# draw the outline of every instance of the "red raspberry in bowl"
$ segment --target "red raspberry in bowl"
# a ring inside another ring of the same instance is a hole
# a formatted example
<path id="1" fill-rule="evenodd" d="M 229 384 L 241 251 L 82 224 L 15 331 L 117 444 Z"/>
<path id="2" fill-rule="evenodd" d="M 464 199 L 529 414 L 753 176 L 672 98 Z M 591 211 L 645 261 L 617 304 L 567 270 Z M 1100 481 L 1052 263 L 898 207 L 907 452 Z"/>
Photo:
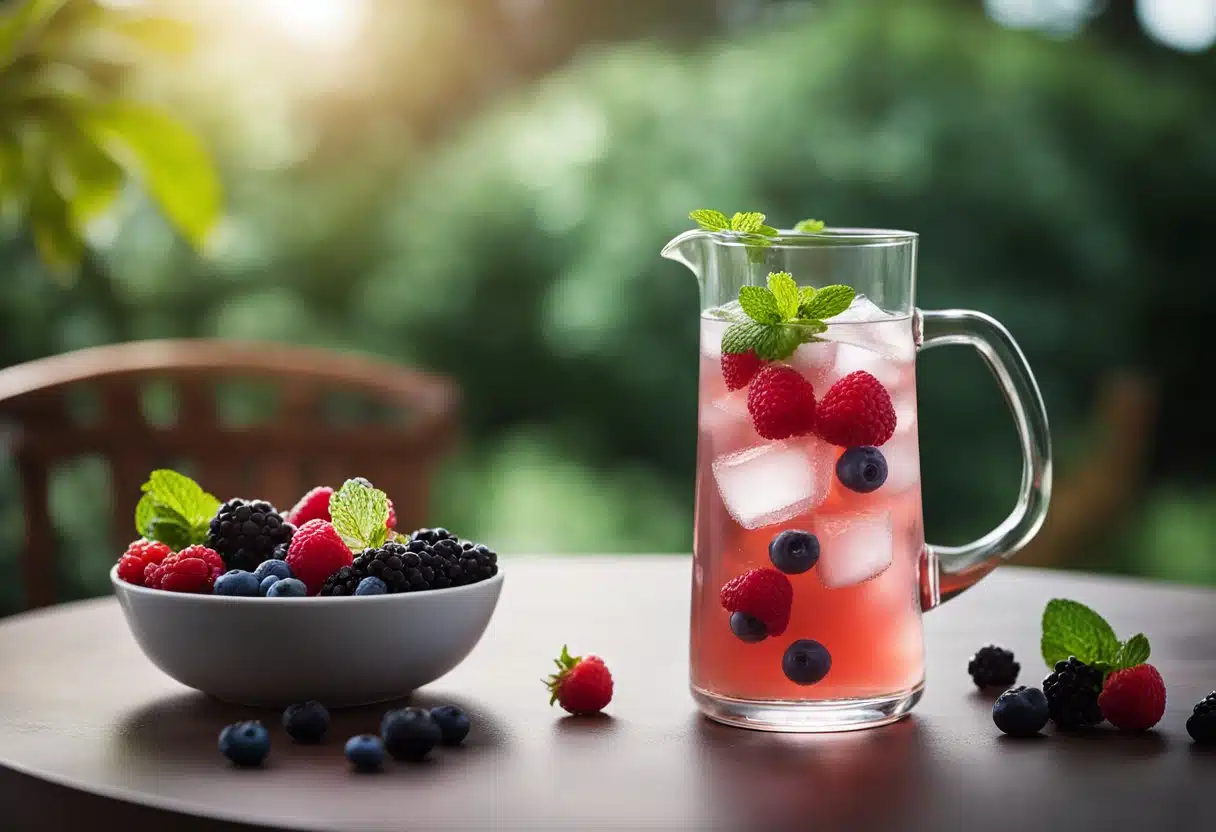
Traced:
<path id="1" fill-rule="evenodd" d="M 175 592 L 200 593 L 211 593 L 216 578 L 227 569 L 218 552 L 201 545 L 194 545 L 166 557 L 160 564 L 147 564 L 144 575 L 144 586 Z"/>
<path id="2" fill-rule="evenodd" d="M 141 538 L 129 544 L 126 551 L 120 558 L 118 562 L 118 575 L 120 579 L 138 586 L 145 586 L 145 569 L 149 564 L 158 565 L 167 557 L 172 554 L 171 548 L 162 542 L 149 540 Z"/>
<path id="3" fill-rule="evenodd" d="M 296 503 L 287 515 L 287 522 L 298 527 L 312 520 L 323 520 L 328 522 L 332 520 L 329 509 L 330 500 L 335 490 L 328 486 L 320 486 L 310 490 Z M 386 522 L 386 527 L 395 530 L 397 519 L 392 501 L 388 499 L 388 518 Z"/>
<path id="4" fill-rule="evenodd" d="M 317 595 L 328 577 L 344 566 L 350 566 L 353 561 L 353 554 L 331 523 L 324 520 L 314 519 L 297 528 L 289 547 L 285 560 L 295 576 L 306 585 L 309 595 Z"/>

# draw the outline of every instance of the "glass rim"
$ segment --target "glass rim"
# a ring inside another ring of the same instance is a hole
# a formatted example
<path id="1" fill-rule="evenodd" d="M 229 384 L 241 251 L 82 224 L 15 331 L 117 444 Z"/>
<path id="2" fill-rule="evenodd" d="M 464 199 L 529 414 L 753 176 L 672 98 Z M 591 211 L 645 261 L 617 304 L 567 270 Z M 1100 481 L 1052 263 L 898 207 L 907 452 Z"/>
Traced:
<path id="1" fill-rule="evenodd" d="M 711 238 L 718 244 L 728 246 L 776 248 L 855 247 L 876 247 L 905 245 L 915 243 L 919 236 L 917 232 L 895 229 L 856 227 L 828 227 L 818 232 L 801 232 L 791 229 L 779 229 L 775 236 L 745 235 L 741 233 L 727 231 L 719 232 L 700 231 Z"/>

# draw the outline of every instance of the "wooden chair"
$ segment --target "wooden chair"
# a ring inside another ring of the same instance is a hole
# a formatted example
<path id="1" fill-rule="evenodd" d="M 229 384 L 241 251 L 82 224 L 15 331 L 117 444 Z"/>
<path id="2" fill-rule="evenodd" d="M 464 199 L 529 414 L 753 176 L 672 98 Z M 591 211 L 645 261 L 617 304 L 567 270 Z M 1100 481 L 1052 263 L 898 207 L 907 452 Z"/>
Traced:
<path id="1" fill-rule="evenodd" d="M 5 422 L 24 497 L 25 538 L 21 564 L 26 605 L 36 607 L 54 603 L 54 541 L 48 503 L 49 473 L 53 465 L 85 455 L 101 455 L 110 465 L 115 555 L 134 533 L 132 513 L 149 470 L 166 465 L 187 471 L 219 498 L 262 496 L 285 512 L 306 489 L 317 484 L 339 485 L 346 477 L 365 476 L 392 496 L 402 530 L 425 525 L 431 474 L 455 437 L 458 392 L 450 382 L 378 360 L 316 349 L 235 341 L 174 340 L 135 342 L 82 350 L 0 369 L 0 424 Z M 242 403 L 260 419 L 238 412 Z"/>

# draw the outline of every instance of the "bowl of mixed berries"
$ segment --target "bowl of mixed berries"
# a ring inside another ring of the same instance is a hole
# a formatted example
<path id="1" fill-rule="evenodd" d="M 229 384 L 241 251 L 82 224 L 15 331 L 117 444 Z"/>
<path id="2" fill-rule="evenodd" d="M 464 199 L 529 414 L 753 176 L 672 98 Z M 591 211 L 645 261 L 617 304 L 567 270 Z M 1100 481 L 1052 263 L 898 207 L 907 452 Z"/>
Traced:
<path id="1" fill-rule="evenodd" d="M 188 477 L 170 470 L 156 470 L 145 483 L 134 521 L 140 538 L 130 544 L 111 571 L 111 581 L 132 634 L 147 657 L 172 679 L 226 701 L 245 705 L 276 706 L 313 699 L 337 706 L 364 704 L 401 697 L 452 670 L 478 643 L 496 606 L 503 581 L 495 551 L 439 528 L 421 528 L 406 535 L 396 530 L 395 512 L 387 495 L 363 478 L 347 480 L 340 488 L 314 487 L 286 514 L 264 500 L 236 498 L 221 502 Z"/>

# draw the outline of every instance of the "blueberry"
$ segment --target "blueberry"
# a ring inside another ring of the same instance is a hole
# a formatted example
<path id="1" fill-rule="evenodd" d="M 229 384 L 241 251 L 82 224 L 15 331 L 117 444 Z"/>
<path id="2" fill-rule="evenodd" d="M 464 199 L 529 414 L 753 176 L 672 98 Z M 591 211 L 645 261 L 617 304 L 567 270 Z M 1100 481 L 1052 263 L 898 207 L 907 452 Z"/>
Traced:
<path id="1" fill-rule="evenodd" d="M 267 597 L 307 597 L 307 588 L 303 582 L 295 578 L 279 579 L 270 586 L 267 592 Z"/>
<path id="2" fill-rule="evenodd" d="M 468 734 L 471 726 L 469 717 L 462 709 L 454 705 L 444 705 L 430 710 L 430 714 L 441 730 L 442 744 L 450 746 L 459 745 Z"/>
<path id="3" fill-rule="evenodd" d="M 1044 693 L 1038 688 L 1019 686 L 1002 693 L 996 700 L 992 710 L 993 721 L 1003 733 L 1016 737 L 1029 737 L 1038 733 L 1047 723 L 1049 716 L 1049 703 Z"/>
<path id="4" fill-rule="evenodd" d="M 389 711 L 384 716 L 381 723 L 381 735 L 386 749 L 394 759 L 406 761 L 420 761 L 442 740 L 442 733 L 438 724 L 425 709 L 408 707 L 402 709 Z"/>
<path id="5" fill-rule="evenodd" d="M 819 642 L 809 639 L 801 639 L 792 643 L 785 652 L 782 661 L 782 669 L 788 679 L 797 684 L 804 685 L 813 684 L 823 679 L 828 673 L 831 667 L 831 656 L 827 649 Z"/>
<path id="6" fill-rule="evenodd" d="M 266 596 L 273 585 L 282 579 L 274 575 L 267 575 L 260 583 L 259 591 L 262 596 Z"/>
<path id="7" fill-rule="evenodd" d="M 820 545 L 816 536 L 808 532 L 797 530 L 785 530 L 775 536 L 768 546 L 770 559 L 776 568 L 787 574 L 801 574 L 813 568 L 819 559 Z"/>
<path id="8" fill-rule="evenodd" d="M 285 709 L 282 716 L 283 725 L 287 733 L 295 740 L 302 743 L 319 743 L 329 727 L 330 719 L 328 710 L 319 702 L 311 700 L 301 704 L 294 704 Z"/>
<path id="9" fill-rule="evenodd" d="M 269 559 L 264 561 L 255 569 L 253 573 L 260 583 L 264 582 L 265 578 L 272 575 L 280 579 L 284 579 L 294 577 L 291 568 L 284 560 L 278 559 Z"/>
<path id="10" fill-rule="evenodd" d="M 384 745 L 380 737 L 369 734 L 363 734 L 350 737 L 345 745 L 345 755 L 357 771 L 369 773 L 381 770 L 385 754 Z"/>
<path id="11" fill-rule="evenodd" d="M 370 595 L 378 595 L 387 593 L 387 585 L 380 577 L 370 576 L 362 579 L 357 586 L 354 594 L 357 596 Z"/>
<path id="12" fill-rule="evenodd" d="M 836 466 L 836 475 L 842 485 L 853 491 L 861 493 L 870 493 L 881 487 L 886 481 L 888 474 L 888 467 L 884 455 L 874 446 L 859 446 L 847 449 L 838 460 Z"/>
<path id="13" fill-rule="evenodd" d="M 753 643 L 763 641 L 767 636 L 767 629 L 763 622 L 753 616 L 737 610 L 730 615 L 730 627 L 733 633 L 741 640 L 747 643 Z"/>
<path id="14" fill-rule="evenodd" d="M 220 752 L 238 766 L 252 767 L 260 765 L 268 754 L 270 749 L 269 735 L 262 722 L 254 720 L 227 725 L 220 733 L 218 743 Z"/>
<path id="15" fill-rule="evenodd" d="M 232 570 L 221 575 L 215 580 L 214 589 L 214 594 L 228 596 L 256 597 L 260 596 L 259 587 L 259 582 L 252 573 L 242 570 Z"/>

